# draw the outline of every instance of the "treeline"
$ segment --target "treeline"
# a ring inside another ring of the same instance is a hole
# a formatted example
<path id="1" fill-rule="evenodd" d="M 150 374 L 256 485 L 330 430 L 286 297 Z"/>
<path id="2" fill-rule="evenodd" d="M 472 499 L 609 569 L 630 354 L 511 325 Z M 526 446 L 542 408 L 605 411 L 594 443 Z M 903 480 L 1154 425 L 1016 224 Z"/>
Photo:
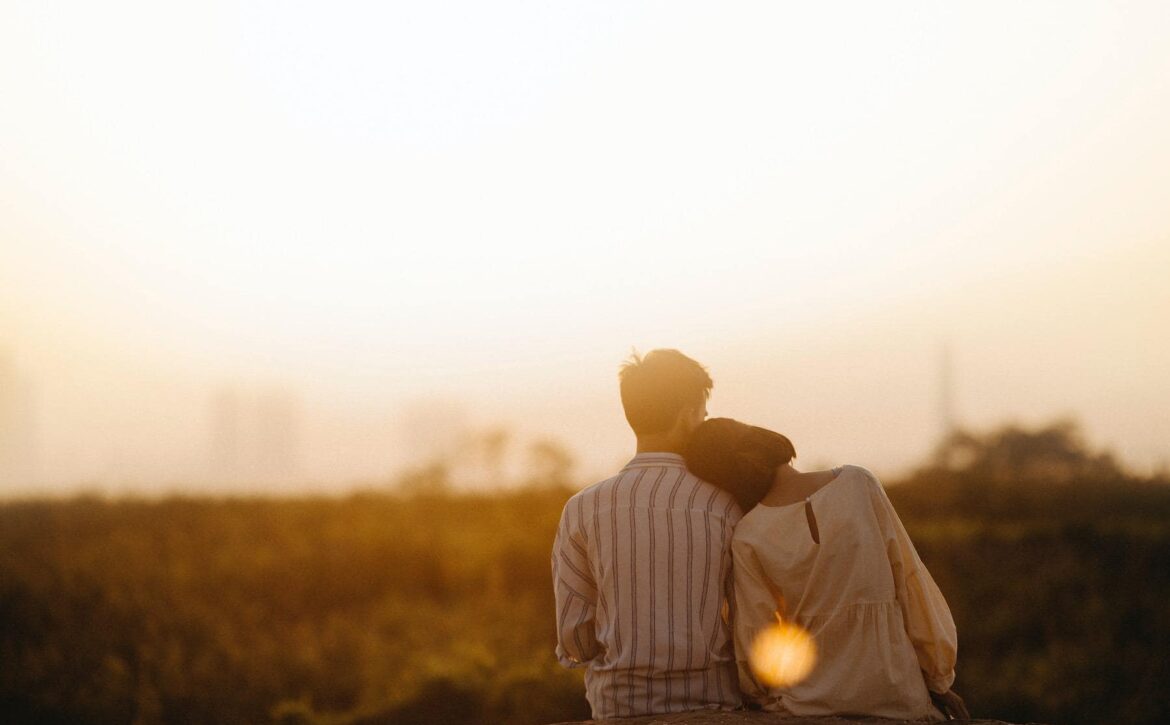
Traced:
<path id="1" fill-rule="evenodd" d="M 284 725 L 374 725 L 378 723 L 543 723 L 589 717 L 580 677 L 555 664 L 549 551 L 560 509 L 572 490 L 560 485 L 475 495 L 443 492 L 443 470 L 413 473 L 405 491 L 358 494 L 347 498 L 106 500 L 92 497 L 58 502 L 12 502 L 0 508 L 0 721 L 18 723 L 277 723 Z M 1117 470 L 1052 467 L 1033 456 L 1016 482 L 979 467 L 996 448 L 991 434 L 977 439 L 989 449 L 957 464 L 942 454 L 909 481 L 890 486 L 891 497 L 954 611 L 960 634 L 959 689 L 976 715 L 1024 723 L 1170 722 L 1170 658 L 1170 486 L 1150 484 Z"/>

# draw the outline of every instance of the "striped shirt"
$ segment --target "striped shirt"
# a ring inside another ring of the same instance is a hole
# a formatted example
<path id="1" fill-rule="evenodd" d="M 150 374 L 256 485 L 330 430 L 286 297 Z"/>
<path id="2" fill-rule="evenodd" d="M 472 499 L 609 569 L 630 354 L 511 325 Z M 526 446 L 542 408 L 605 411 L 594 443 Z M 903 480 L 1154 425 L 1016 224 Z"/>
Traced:
<path id="1" fill-rule="evenodd" d="M 741 511 L 730 495 L 687 472 L 682 456 L 669 453 L 637 454 L 619 474 L 574 494 L 564 508 L 551 555 L 557 612 L 557 658 L 565 667 L 585 667 L 586 694 L 595 719 L 706 709 L 733 709 L 741 704 L 728 612 L 732 608 L 731 539 Z"/>

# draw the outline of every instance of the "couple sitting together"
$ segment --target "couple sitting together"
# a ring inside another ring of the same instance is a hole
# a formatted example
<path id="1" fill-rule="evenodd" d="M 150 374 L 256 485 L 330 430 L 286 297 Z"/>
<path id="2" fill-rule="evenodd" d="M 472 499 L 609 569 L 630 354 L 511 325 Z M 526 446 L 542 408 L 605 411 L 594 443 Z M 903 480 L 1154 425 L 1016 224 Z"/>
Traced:
<path id="1" fill-rule="evenodd" d="M 655 350 L 624 365 L 620 373 L 621 404 L 637 439 L 637 454 L 616 476 L 579 491 L 564 507 L 552 554 L 557 620 L 557 658 L 567 667 L 585 667 L 586 695 L 596 719 L 707 709 L 731 710 L 746 706 L 795 716 L 864 715 L 911 720 L 969 717 L 962 700 L 950 689 L 955 677 L 957 634 L 948 606 L 914 548 L 877 478 L 863 467 L 849 466 L 804 473 L 793 468 L 794 445 L 781 434 L 724 418 L 706 420 L 706 404 L 713 382 L 702 365 L 675 350 Z M 806 631 L 816 647 L 816 663 L 803 679 L 777 687 L 751 667 L 755 637 L 777 624 L 777 617 Z"/>

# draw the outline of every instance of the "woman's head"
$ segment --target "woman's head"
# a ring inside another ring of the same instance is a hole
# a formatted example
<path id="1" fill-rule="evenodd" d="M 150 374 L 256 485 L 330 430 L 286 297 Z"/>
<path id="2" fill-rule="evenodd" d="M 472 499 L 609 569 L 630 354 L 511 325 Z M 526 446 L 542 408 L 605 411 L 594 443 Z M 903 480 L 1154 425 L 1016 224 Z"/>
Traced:
<path id="1" fill-rule="evenodd" d="M 773 431 L 726 418 L 715 418 L 703 422 L 690 438 L 685 455 L 688 467 L 697 476 L 731 493 L 745 513 L 759 503 L 772 486 L 777 468 L 790 462 L 796 455 L 793 445 L 787 437 Z"/>

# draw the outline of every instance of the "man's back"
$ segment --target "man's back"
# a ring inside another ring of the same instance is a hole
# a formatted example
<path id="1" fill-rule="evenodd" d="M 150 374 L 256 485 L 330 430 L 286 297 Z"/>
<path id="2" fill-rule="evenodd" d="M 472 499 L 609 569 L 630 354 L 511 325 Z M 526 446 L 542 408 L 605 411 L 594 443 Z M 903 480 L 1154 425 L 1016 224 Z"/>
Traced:
<path id="1" fill-rule="evenodd" d="M 741 513 L 731 496 L 687 472 L 682 457 L 671 453 L 641 453 L 616 476 L 578 492 L 565 506 L 553 551 L 553 572 L 557 603 L 558 659 L 568 667 L 587 665 L 586 680 L 587 696 L 596 718 L 682 711 L 709 707 L 734 708 L 740 704 L 730 632 L 722 609 L 731 588 L 731 537 Z"/>

